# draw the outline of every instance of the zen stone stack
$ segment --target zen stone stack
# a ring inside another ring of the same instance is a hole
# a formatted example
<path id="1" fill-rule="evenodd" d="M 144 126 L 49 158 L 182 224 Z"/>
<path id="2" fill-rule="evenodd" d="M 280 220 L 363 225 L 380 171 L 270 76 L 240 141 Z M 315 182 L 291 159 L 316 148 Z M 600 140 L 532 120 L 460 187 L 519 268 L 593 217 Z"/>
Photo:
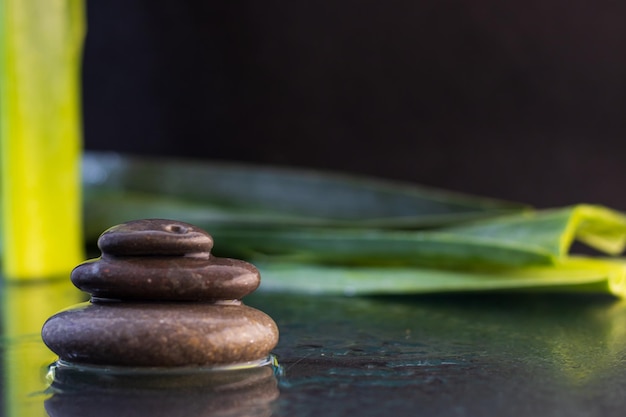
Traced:
<path id="1" fill-rule="evenodd" d="M 190 224 L 167 220 L 149 219 L 129 222 L 110 228 L 99 237 L 98 244 L 103 256 L 79 265 L 71 273 L 71 280 L 77 287 L 91 294 L 91 301 L 61 312 L 48 319 L 42 330 L 43 341 L 63 361 L 76 364 L 145 367 L 227 366 L 264 361 L 278 342 L 278 329 L 273 320 L 262 312 L 244 305 L 240 300 L 260 285 L 260 274 L 254 266 L 243 261 L 211 256 L 213 241 L 209 234 Z"/>

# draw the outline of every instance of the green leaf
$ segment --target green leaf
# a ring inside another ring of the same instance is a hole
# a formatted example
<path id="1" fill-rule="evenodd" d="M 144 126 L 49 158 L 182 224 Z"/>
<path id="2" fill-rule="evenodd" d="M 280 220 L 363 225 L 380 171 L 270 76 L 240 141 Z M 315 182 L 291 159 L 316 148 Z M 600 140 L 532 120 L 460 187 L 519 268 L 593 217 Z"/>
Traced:
<path id="1" fill-rule="evenodd" d="M 0 239 L 3 251 L 2 276 L 10 280 L 35 280 L 67 274 L 83 257 L 80 182 L 81 110 L 80 106 L 82 50 L 86 21 L 84 0 L 0 0 Z"/>
<path id="2" fill-rule="evenodd" d="M 206 229 L 215 239 L 215 255 L 244 258 L 260 266 L 264 276 L 263 288 L 270 290 L 359 294 L 520 289 L 574 288 L 623 295 L 624 267 L 623 262 L 586 258 L 569 258 L 568 253 L 574 240 L 579 240 L 600 251 L 614 255 L 623 252 L 626 241 L 626 218 L 622 213 L 600 206 L 582 205 L 546 210 L 533 210 L 523 205 L 462 195 L 415 186 L 351 176 L 245 165 L 122 157 L 114 155 L 90 154 L 85 159 L 85 212 L 88 238 L 95 240 L 100 232 L 114 224 L 137 218 L 158 217 L 187 221 Z"/>
<path id="3" fill-rule="evenodd" d="M 421 294 L 447 292 L 506 291 L 565 291 L 596 292 L 615 295 L 622 297 L 626 296 L 626 261 L 592 259 L 588 258 L 572 258 L 551 266 L 533 266 L 494 271 L 456 271 L 422 268 L 349 267 L 295 263 L 257 263 L 263 277 L 260 291 L 294 293 L 360 295 L 387 294 Z"/>
<path id="4" fill-rule="evenodd" d="M 518 212 L 530 209 L 527 205 L 471 196 L 413 185 L 362 177 L 314 171 L 235 164 L 183 160 L 125 157 L 115 154 L 87 153 L 84 159 L 84 183 L 87 194 L 87 216 L 100 205 L 119 207 L 119 200 L 130 198 L 134 205 L 142 199 L 141 209 L 159 213 L 165 212 L 150 205 L 167 201 L 174 205 L 179 215 L 192 217 L 200 221 L 247 225 L 251 222 L 268 227 L 299 224 L 307 226 L 396 228 L 417 228 L 432 227 L 501 214 Z M 200 212 L 203 206 L 211 211 L 204 220 Z M 220 212 L 219 220 L 213 216 L 215 210 Z M 117 203 L 108 200 L 117 196 Z"/>
<path id="5" fill-rule="evenodd" d="M 498 217 L 443 229 L 456 235 L 476 237 L 481 237 L 504 243 L 508 243 L 527 248 L 539 248 L 561 258 L 567 254 L 574 240 L 582 241 L 591 247 L 603 252 L 614 255 L 619 254 L 623 251 L 626 244 L 626 217 L 621 213 L 601 206 L 583 205 L 578 205 L 570 207 L 527 212 L 515 215 Z"/>
<path id="6" fill-rule="evenodd" d="M 238 255 L 254 259 L 263 256 L 270 256 L 276 260 L 283 260 L 350 265 L 388 265 L 393 266 L 410 265 L 456 269 L 470 269 L 555 264 L 566 255 L 575 237 L 579 236 L 596 249 L 613 254 L 623 251 L 626 237 L 626 217 L 614 211 L 598 206 L 581 205 L 559 209 L 520 213 L 515 215 L 501 216 L 457 226 L 425 231 L 372 230 L 356 229 L 332 229 L 250 230 L 218 230 L 216 236 L 223 247 Z"/>

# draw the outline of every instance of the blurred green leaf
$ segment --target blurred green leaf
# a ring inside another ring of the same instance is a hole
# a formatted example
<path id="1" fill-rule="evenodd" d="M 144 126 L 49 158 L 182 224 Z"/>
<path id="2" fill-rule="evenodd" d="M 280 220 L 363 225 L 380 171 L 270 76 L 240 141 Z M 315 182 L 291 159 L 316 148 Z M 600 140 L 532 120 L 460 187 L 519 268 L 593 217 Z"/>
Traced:
<path id="1" fill-rule="evenodd" d="M 270 228 L 275 226 L 300 224 L 305 226 L 411 228 L 432 227 L 500 214 L 529 210 L 527 205 L 477 197 L 389 181 L 323 172 L 261 166 L 183 160 L 130 157 L 113 154 L 86 153 L 84 160 L 84 183 L 87 193 L 87 214 L 91 216 L 92 211 L 103 211 L 100 204 L 111 206 L 114 200 L 125 201 L 121 208 L 129 214 L 142 215 L 145 210 L 167 213 L 171 211 L 208 223 L 247 224 L 251 223 Z M 164 205 L 158 209 L 152 205 Z"/>
<path id="2" fill-rule="evenodd" d="M 621 253 L 626 242 L 626 217 L 621 213 L 601 206 L 581 205 L 548 210 L 534 210 L 525 205 L 475 197 L 375 179 L 311 171 L 232 164 L 129 157 L 112 154 L 88 154 L 85 160 L 85 210 L 87 238 L 92 241 L 109 226 L 137 218 L 170 218 L 193 223 L 209 231 L 216 241 L 214 251 L 217 255 L 243 258 L 262 266 L 264 277 L 263 289 L 314 292 L 371 293 L 488 290 L 512 288 L 576 288 L 620 294 L 622 288 L 614 283 L 624 278 L 622 262 L 567 257 L 574 239 L 612 256 Z"/>
<path id="3" fill-rule="evenodd" d="M 409 294 L 453 292 L 500 291 L 573 291 L 612 294 L 622 297 L 626 296 L 626 261 L 604 260 L 577 257 L 568 259 L 551 266 L 530 266 L 500 270 L 472 270 L 458 271 L 413 267 L 348 267 L 295 263 L 257 262 L 263 277 L 263 290 L 274 291 L 295 293 L 359 295 L 386 294 Z"/>

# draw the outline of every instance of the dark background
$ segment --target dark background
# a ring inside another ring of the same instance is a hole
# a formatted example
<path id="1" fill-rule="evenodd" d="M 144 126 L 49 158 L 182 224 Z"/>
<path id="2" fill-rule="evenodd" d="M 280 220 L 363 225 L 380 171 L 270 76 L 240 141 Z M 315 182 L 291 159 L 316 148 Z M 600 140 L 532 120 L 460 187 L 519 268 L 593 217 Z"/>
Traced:
<path id="1" fill-rule="evenodd" d="M 88 2 L 88 29 L 84 65 L 84 101 L 85 147 L 89 150 L 115 150 L 129 153 L 254 162 L 366 174 L 478 194 L 527 202 L 541 207 L 586 202 L 626 209 L 625 133 L 626 128 L 626 2 L 614 1 L 529 0 L 504 2 L 500 0 L 358 0 L 308 1 L 109 0 Z"/>

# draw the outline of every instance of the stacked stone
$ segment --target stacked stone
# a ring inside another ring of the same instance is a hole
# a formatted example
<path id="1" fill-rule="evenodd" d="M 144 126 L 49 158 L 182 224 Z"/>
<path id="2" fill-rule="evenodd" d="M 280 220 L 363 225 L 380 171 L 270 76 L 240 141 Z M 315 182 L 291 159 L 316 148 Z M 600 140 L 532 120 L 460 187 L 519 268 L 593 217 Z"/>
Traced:
<path id="1" fill-rule="evenodd" d="M 263 361 L 278 342 L 278 329 L 273 320 L 260 311 L 244 305 L 240 300 L 260 285 L 260 274 L 254 266 L 243 261 L 212 256 L 213 239 L 204 231 L 190 224 L 167 220 L 149 219 L 129 222 L 110 228 L 101 235 L 98 242 L 102 257 L 82 263 L 72 271 L 71 280 L 78 288 L 91 294 L 91 301 L 61 312 L 47 320 L 42 330 L 43 341 L 62 361 L 78 364 L 145 367 L 223 366 Z"/>

